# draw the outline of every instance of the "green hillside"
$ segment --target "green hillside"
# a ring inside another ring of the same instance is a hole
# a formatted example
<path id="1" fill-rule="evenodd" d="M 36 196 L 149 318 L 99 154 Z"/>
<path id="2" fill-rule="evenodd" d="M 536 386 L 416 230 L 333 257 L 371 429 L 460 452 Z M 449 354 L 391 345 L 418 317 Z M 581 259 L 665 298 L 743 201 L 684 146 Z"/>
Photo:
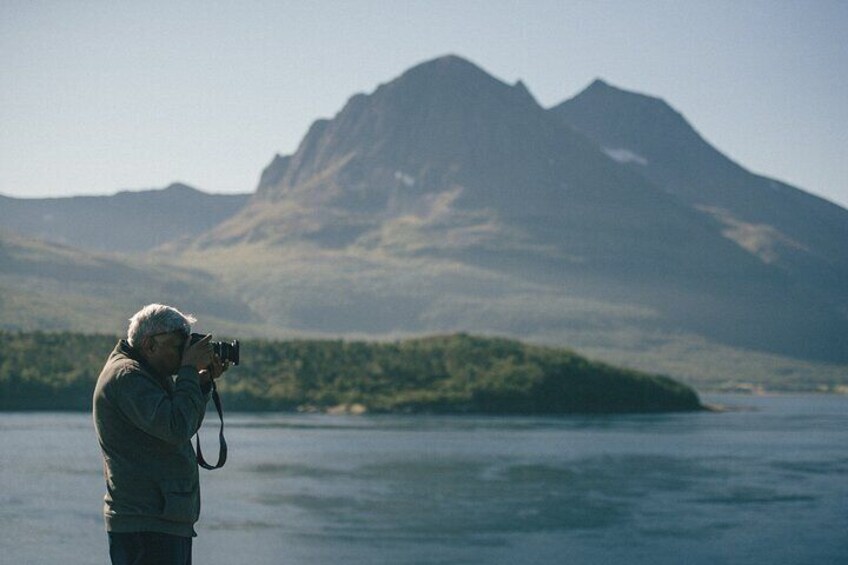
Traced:
<path id="1" fill-rule="evenodd" d="M 532 346 L 508 339 L 475 337 L 462 334 L 386 343 L 304 340 L 276 342 L 257 340 L 242 342 L 242 365 L 231 370 L 219 384 L 223 401 L 227 410 L 321 410 L 353 408 L 372 412 L 532 414 L 655 412 L 698 410 L 702 406 L 694 390 L 671 379 L 596 363 L 566 350 Z M 101 366 L 114 345 L 115 337 L 64 333 L 0 333 L 0 410 L 64 409 L 89 410 L 92 390 Z"/>
<path id="2" fill-rule="evenodd" d="M 213 277 L 203 271 L 158 263 L 143 257 L 132 257 L 88 251 L 46 241 L 33 240 L 0 230 L 0 329 L 10 331 L 58 331 L 111 333 L 121 331 L 127 320 L 141 305 L 165 299 L 201 316 L 204 320 L 228 331 L 243 335 L 243 325 L 258 325 L 256 317 L 240 298 L 219 287 Z"/>

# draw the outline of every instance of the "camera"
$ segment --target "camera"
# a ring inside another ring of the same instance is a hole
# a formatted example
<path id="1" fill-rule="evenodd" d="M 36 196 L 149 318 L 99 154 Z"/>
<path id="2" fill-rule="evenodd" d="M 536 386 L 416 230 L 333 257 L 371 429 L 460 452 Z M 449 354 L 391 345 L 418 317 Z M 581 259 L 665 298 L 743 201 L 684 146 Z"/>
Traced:
<path id="1" fill-rule="evenodd" d="M 222 362 L 229 362 L 234 365 L 238 365 L 240 357 L 240 345 L 238 340 L 232 340 L 231 342 L 209 341 L 214 353 Z M 190 343 L 193 344 L 203 339 L 206 335 L 193 332 L 190 336 Z"/>

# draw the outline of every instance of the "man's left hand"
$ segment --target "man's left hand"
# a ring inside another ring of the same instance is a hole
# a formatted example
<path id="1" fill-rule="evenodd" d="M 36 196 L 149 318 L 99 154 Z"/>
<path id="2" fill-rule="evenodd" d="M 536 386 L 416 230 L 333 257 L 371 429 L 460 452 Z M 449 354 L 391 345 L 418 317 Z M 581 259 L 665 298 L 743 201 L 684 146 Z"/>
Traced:
<path id="1" fill-rule="evenodd" d="M 218 355 L 213 355 L 212 362 L 207 368 L 200 371 L 199 376 L 201 386 L 209 385 L 211 381 L 219 378 L 228 369 L 230 365 L 229 361 L 225 362 L 221 361 Z"/>

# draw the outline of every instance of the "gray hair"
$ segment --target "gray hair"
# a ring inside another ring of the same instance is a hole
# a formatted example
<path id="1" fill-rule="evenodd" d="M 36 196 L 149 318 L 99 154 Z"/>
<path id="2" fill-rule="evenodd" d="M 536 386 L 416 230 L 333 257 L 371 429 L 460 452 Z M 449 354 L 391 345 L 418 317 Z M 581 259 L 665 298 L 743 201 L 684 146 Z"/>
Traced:
<path id="1" fill-rule="evenodd" d="M 130 346 L 138 347 L 145 338 L 153 335 L 178 331 L 187 334 L 191 334 L 191 325 L 197 321 L 193 316 L 184 314 L 178 310 L 170 306 L 159 304 L 149 304 L 132 316 L 129 320 L 127 339 Z"/>

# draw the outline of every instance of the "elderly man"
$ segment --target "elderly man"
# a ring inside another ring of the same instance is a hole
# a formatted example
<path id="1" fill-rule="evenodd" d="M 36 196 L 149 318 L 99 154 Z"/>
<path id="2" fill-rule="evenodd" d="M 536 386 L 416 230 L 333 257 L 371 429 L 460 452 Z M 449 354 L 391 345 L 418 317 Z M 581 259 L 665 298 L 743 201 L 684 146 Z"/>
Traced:
<path id="1" fill-rule="evenodd" d="M 200 497 L 197 461 L 190 440 L 201 425 L 213 381 L 227 369 L 213 353 L 209 335 L 192 345 L 189 338 L 195 319 L 169 306 L 150 304 L 131 317 L 126 340 L 119 342 L 109 357 L 97 381 L 93 401 L 93 418 L 104 461 L 106 488 L 104 512 L 112 564 L 190 564 L 195 523 L 199 517 Z"/>

